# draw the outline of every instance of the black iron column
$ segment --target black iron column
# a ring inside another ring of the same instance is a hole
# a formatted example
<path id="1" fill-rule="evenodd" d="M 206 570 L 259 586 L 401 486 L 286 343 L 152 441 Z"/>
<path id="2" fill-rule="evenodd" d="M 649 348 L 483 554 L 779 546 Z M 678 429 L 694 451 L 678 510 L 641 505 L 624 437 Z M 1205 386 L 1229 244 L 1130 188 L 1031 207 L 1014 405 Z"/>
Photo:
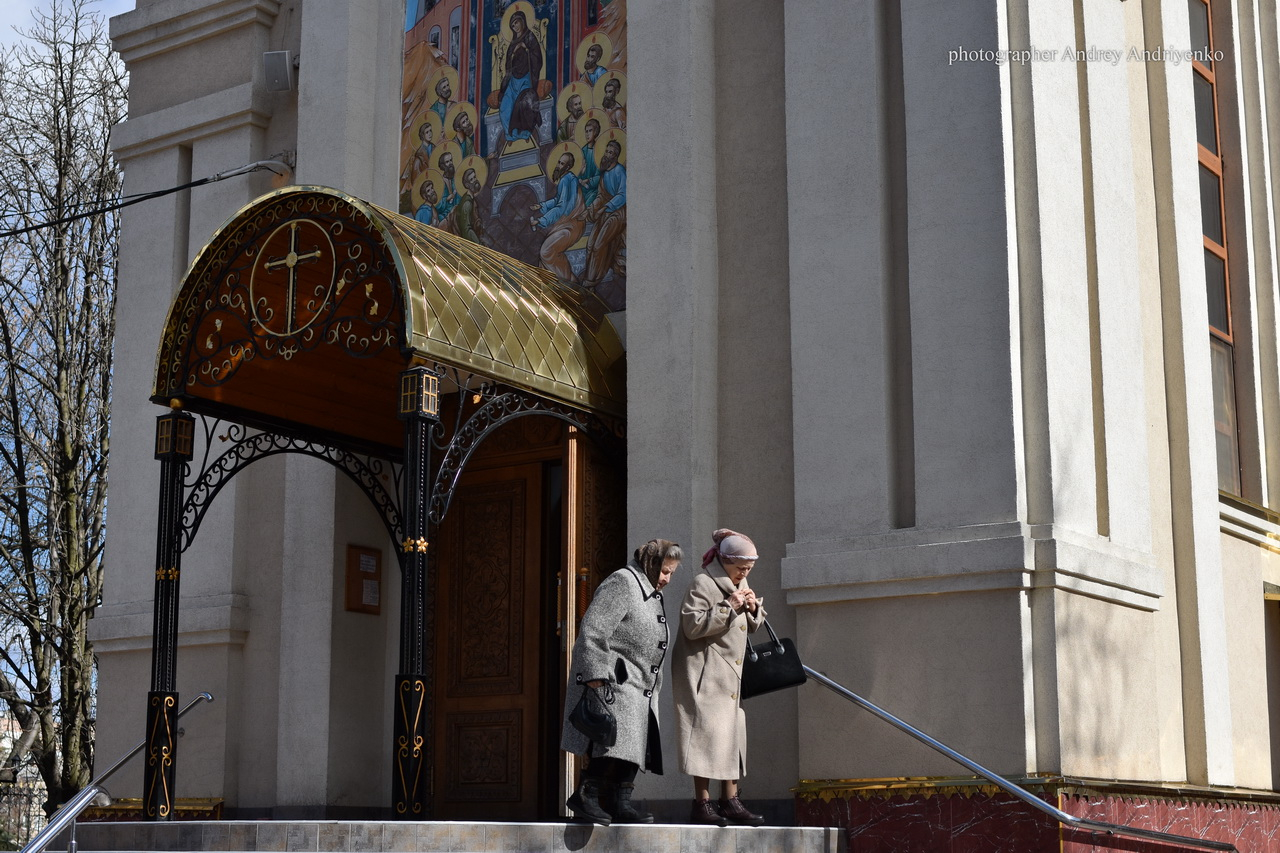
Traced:
<path id="1" fill-rule="evenodd" d="M 430 695 L 431 689 L 428 655 L 428 553 L 431 432 L 439 420 L 439 375 L 424 366 L 412 367 L 401 374 L 399 415 L 406 425 L 402 505 L 404 533 L 400 554 L 402 574 L 399 670 L 393 700 L 394 712 L 393 807 L 396 817 L 408 819 L 428 818 L 431 800 L 429 786 L 432 762 Z"/>
<path id="2" fill-rule="evenodd" d="M 171 411 L 157 419 L 155 458 L 162 462 L 157 525 L 157 562 L 155 586 L 151 688 L 148 696 L 146 746 L 144 766 L 144 816 L 149 820 L 173 820 L 178 698 L 176 687 L 176 665 L 183 484 L 193 450 L 194 418 L 180 411 L 176 400 Z"/>

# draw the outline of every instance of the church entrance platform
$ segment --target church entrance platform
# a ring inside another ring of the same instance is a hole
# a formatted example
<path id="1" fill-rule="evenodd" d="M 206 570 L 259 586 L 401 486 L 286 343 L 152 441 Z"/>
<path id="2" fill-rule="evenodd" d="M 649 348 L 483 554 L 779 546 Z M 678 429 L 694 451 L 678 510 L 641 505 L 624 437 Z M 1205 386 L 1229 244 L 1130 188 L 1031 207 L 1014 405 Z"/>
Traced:
<path id="1" fill-rule="evenodd" d="M 842 853 L 848 849 L 842 829 L 813 827 L 702 827 L 660 824 L 600 827 L 588 824 L 542 823 L 302 821 L 154 822 L 87 823 L 77 826 L 78 853 L 117 851 L 151 851 L 275 853 Z M 49 850 L 66 849 L 65 838 L 53 842 Z"/>

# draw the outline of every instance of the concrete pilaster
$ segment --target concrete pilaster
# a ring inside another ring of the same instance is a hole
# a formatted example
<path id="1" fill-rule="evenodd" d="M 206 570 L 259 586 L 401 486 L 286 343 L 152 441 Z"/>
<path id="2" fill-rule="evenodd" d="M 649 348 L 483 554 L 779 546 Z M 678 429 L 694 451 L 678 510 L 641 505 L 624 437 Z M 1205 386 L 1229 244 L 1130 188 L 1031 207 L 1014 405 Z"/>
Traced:
<path id="1" fill-rule="evenodd" d="M 783 576 L 808 662 L 926 730 L 1013 773 L 1028 767 L 1026 584 L 1031 552 L 1023 520 L 1018 333 L 1011 206 L 1007 77 L 996 63 L 948 62 L 951 49 L 1008 47 L 998 5 L 903 1 L 833 15 L 823 3 L 787 5 L 788 120 L 794 407 L 796 427 L 796 540 L 787 550 Z M 926 775 L 953 772 L 950 765 L 835 700 L 809 694 L 800 706 L 801 731 L 822 729 L 822 739 L 800 738 L 800 778 L 879 776 L 891 766 Z M 826 105 L 822 88 L 804 84 L 816 57 L 840 67 L 834 78 L 869 82 L 842 90 L 839 110 Z M 981 625 L 983 654 L 995 664 L 976 672 L 966 664 L 973 651 L 941 639 L 959 624 Z M 819 114 L 835 125 L 825 141 L 808 138 L 801 116 Z M 830 140 L 857 151 L 856 166 L 833 168 Z M 893 402 L 905 390 L 910 406 Z"/>
<path id="2" fill-rule="evenodd" d="M 400 81 L 396 57 L 403 51 L 403 0 L 367 0 L 355 4 L 342 0 L 307 0 L 302 10 L 302 29 L 298 78 L 298 148 L 297 182 L 329 186 L 395 210 L 400 113 Z"/>
<path id="3" fill-rule="evenodd" d="M 685 575 L 675 577 L 667 595 L 669 613 L 677 608 L 708 535 L 718 525 L 718 259 L 715 107 L 715 46 L 713 22 L 716 5 L 712 0 L 663 0 L 628 6 L 629 141 L 628 152 L 628 303 L 626 315 L 628 350 L 628 400 L 644 401 L 628 410 L 628 548 L 657 536 L 681 542 L 687 550 Z M 664 761 L 676 767 L 674 736 L 664 738 Z M 637 793 L 645 795 L 655 780 L 642 775 Z"/>
<path id="4" fill-rule="evenodd" d="M 1257 373 L 1253 383 L 1255 417 L 1240 418 L 1242 454 L 1253 458 L 1252 447 L 1262 448 L 1257 463 L 1246 467 L 1246 482 L 1250 480 L 1248 468 L 1256 469 L 1256 491 L 1251 492 L 1248 484 L 1245 496 L 1270 507 L 1280 502 L 1280 454 L 1269 450 L 1280 446 L 1280 324 L 1277 320 L 1280 244 L 1280 229 L 1276 229 L 1280 203 L 1274 188 L 1276 175 L 1280 174 L 1280 152 L 1276 151 L 1280 133 L 1280 59 L 1277 55 L 1277 15 L 1273 4 L 1253 2 L 1238 5 L 1233 28 L 1220 36 L 1234 56 L 1234 77 L 1237 81 L 1240 128 L 1227 127 L 1228 144 L 1234 143 L 1240 147 L 1242 180 L 1227 187 L 1228 239 L 1247 253 L 1246 277 L 1237 273 L 1232 285 L 1233 299 L 1246 298 L 1249 303 L 1251 360 Z"/>
<path id="5" fill-rule="evenodd" d="M 874 73 L 877 85 L 853 87 L 849 128 L 870 168 L 836 171 L 798 135 L 789 140 L 793 191 L 808 181 L 831 183 L 832 193 L 812 187 L 824 213 L 853 206 L 853 230 L 834 239 L 811 238 L 809 228 L 791 228 L 793 341 L 822 340 L 821 347 L 796 347 L 796 420 L 817 417 L 829 430 L 806 432 L 814 440 L 797 443 L 797 535 L 784 564 L 790 601 L 797 604 L 963 589 L 1022 588 L 1029 563 L 1027 538 L 1022 519 L 1020 384 L 1014 360 L 1018 321 L 1011 291 L 1011 195 L 1005 152 L 1010 129 L 992 117 L 1007 117 L 1008 81 L 996 63 L 951 61 L 951 50 L 1007 47 L 996 4 L 979 8 L 906 0 L 895 20 L 887 7 L 857 27 L 849 15 L 831 17 L 815 3 L 809 24 L 787 12 L 796 77 L 814 56 L 849 64 L 848 73 Z M 810 257 L 843 256 L 848 281 L 814 268 L 827 279 L 807 292 Z M 792 217 L 808 223 L 807 197 L 794 192 Z M 862 45 L 857 51 L 831 51 L 823 39 Z M 829 502 L 841 508 L 829 517 L 814 508 L 815 523 L 805 510 Z M 819 473 L 824 465 L 843 471 L 838 485 Z M 905 393 L 911 406 L 892 408 L 891 393 Z M 902 493 L 910 493 L 912 512 L 903 518 Z M 787 99 L 808 97 L 799 81 Z M 900 331 L 905 316 L 910 345 L 904 350 Z M 846 110 L 827 111 L 835 122 Z"/>
<path id="6" fill-rule="evenodd" d="M 154 199 L 123 210 L 113 400 L 113 472 L 106 598 L 93 625 L 103 683 L 127 682 L 152 638 L 138 611 L 152 596 L 142 588 L 153 583 L 153 562 L 139 554 L 139 546 L 153 537 L 158 466 L 145 462 L 151 443 L 142 424 L 160 411 L 149 403 L 157 347 L 170 304 L 195 253 L 229 215 L 270 186 L 268 177 L 254 175 Z M 129 120 L 113 131 L 113 151 L 125 170 L 125 195 L 170 188 L 263 158 L 263 133 L 271 115 L 256 83 L 261 56 L 280 5 L 276 0 L 234 0 L 179 8 L 174 4 L 147 5 L 112 20 L 113 43 L 127 66 L 137 96 L 131 98 Z M 240 712 L 234 702 L 248 620 L 244 597 L 236 594 L 237 492 L 234 482 L 220 493 L 183 561 L 185 572 L 178 618 L 178 690 L 188 697 L 207 689 L 217 698 L 213 705 L 193 713 L 178 764 L 176 796 L 235 796 L 235 782 L 226 778 L 236 752 L 228 732 Z M 120 755 L 138 739 L 142 724 L 142 694 L 107 690 L 100 697 L 99 754 Z M 128 796 L 134 781 L 127 772 L 117 783 L 116 796 Z M 203 451 L 202 430 L 197 425 L 197 453 Z"/>
<path id="7" fill-rule="evenodd" d="M 913 427 L 892 422 L 889 386 L 895 348 L 890 338 L 892 288 L 906 288 L 907 281 L 890 277 L 896 262 L 885 215 L 894 200 L 886 148 L 888 112 L 881 12 L 884 4 L 852 4 L 835 18 L 828 3 L 804 0 L 786 5 L 786 146 L 795 471 L 796 540 L 801 542 L 883 532 L 890 529 L 894 466 L 888 450 L 895 429 Z M 834 109 L 831 87 L 814 84 L 814 57 L 822 57 L 823 74 L 834 80 L 863 81 L 862 85 L 840 89 L 841 106 Z"/>
<path id="8" fill-rule="evenodd" d="M 1176 589 L 1183 686 L 1184 728 L 1188 780 L 1200 784 L 1234 784 L 1234 779 L 1222 560 L 1218 539 L 1217 471 L 1208 340 L 1208 312 L 1204 278 L 1196 152 L 1195 111 L 1191 90 L 1172 65 L 1156 62 L 1147 64 L 1151 98 L 1151 132 L 1155 167 L 1163 304 L 1165 376 L 1170 435 L 1169 458 Z M 1146 48 L 1178 43 L 1190 31 L 1185 4 L 1145 4 Z"/>
<path id="9" fill-rule="evenodd" d="M 994 117 L 1004 115 L 1001 66 L 975 61 L 948 66 L 949 51 L 959 46 L 995 49 L 1009 46 L 999 26 L 997 3 L 959 5 L 935 0 L 908 0 L 902 3 L 903 86 L 906 105 L 906 158 L 913 382 L 915 412 L 916 528 L 929 529 L 998 524 L 1017 519 L 1019 505 L 1016 371 L 1010 346 L 1013 335 L 1008 244 L 1010 240 L 1009 179 L 1004 158 L 1006 129 Z"/>
<path id="10" fill-rule="evenodd" d="M 276 721 L 277 732 L 276 803 L 279 807 L 323 805 L 327 800 L 329 762 L 327 749 L 317 746 L 327 744 L 330 725 L 330 694 L 334 582 L 333 515 L 336 471 L 324 462 L 299 456 L 290 456 L 285 459 L 284 530 L 281 601 L 279 619 L 279 691 Z"/>
<path id="11" fill-rule="evenodd" d="M 808 410 L 798 420 L 793 416 L 791 286 L 789 246 L 788 151 L 785 41 L 778 38 L 794 8 L 771 0 L 738 0 L 735 15 L 717 15 L 716 119 L 719 137 L 731 143 L 719 146 L 717 165 L 719 301 L 718 380 L 719 419 L 718 516 L 715 522 L 750 534 L 761 556 L 748 582 L 765 601 L 770 623 L 781 636 L 795 636 L 794 612 L 786 606 L 779 564 L 787 544 L 795 539 L 794 468 L 792 461 L 797 435 L 810 431 Z M 798 704 L 804 700 L 796 690 L 751 700 L 747 715 L 751 799 L 785 801 L 797 776 Z M 695 530 L 691 550 L 697 555 L 710 545 L 709 530 Z M 687 796 L 682 784 L 673 796 Z M 740 50 L 741 44 L 753 44 L 752 51 Z"/>

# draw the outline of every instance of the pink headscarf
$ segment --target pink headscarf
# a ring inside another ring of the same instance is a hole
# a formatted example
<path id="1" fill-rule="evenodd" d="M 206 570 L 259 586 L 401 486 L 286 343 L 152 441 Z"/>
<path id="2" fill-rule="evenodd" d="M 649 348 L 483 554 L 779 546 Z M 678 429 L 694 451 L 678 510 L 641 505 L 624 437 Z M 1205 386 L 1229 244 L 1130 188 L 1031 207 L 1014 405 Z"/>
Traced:
<path id="1" fill-rule="evenodd" d="M 718 557 L 733 559 L 747 558 L 756 559 L 756 549 L 751 539 L 726 527 L 715 531 L 712 535 L 715 545 L 704 553 L 701 564 L 704 569 Z"/>

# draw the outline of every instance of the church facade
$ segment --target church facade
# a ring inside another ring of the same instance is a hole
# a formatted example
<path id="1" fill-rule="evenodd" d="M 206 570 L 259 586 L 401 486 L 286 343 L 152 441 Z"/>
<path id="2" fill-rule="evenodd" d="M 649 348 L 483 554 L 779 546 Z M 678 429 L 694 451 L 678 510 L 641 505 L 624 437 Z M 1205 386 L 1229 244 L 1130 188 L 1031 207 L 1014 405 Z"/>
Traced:
<path id="1" fill-rule="evenodd" d="M 92 630 L 99 663 L 99 755 L 123 753 L 149 726 L 148 696 L 215 694 L 183 724 L 171 796 L 217 798 L 237 817 L 383 816 L 407 801 L 439 819 L 555 819 L 578 769 L 557 747 L 568 646 L 595 584 L 648 538 L 665 537 L 700 555 L 718 526 L 749 533 L 762 554 L 751 578 L 779 634 L 794 638 L 806 663 L 972 758 L 1076 814 L 1170 830 L 1189 813 L 1204 836 L 1232 841 L 1280 816 L 1280 337 L 1278 330 L 1280 31 L 1272 1 L 886 2 L 654 0 L 144 0 L 110 26 L 131 78 L 129 117 L 112 137 L 131 194 L 269 161 L 274 165 L 123 210 L 107 589 Z M 970 815 L 1053 834 L 962 768 L 811 683 L 746 702 L 750 755 L 743 795 L 777 820 L 849 824 L 851 834 L 968 831 Z M 399 375 L 423 367 L 439 377 L 438 404 L 416 464 Z M 676 819 L 693 793 L 666 729 L 664 776 L 641 775 L 636 795 Z M 157 462 L 157 417 L 195 417 L 189 455 Z M 219 480 L 218 454 L 259 434 L 282 437 Z M 528 417 L 471 418 L 508 392 Z M 667 595 L 670 613 L 698 566 L 688 557 Z M 417 684 L 421 720 L 406 724 L 401 686 Z M 397 758 L 406 732 L 428 746 L 419 764 Z"/>

